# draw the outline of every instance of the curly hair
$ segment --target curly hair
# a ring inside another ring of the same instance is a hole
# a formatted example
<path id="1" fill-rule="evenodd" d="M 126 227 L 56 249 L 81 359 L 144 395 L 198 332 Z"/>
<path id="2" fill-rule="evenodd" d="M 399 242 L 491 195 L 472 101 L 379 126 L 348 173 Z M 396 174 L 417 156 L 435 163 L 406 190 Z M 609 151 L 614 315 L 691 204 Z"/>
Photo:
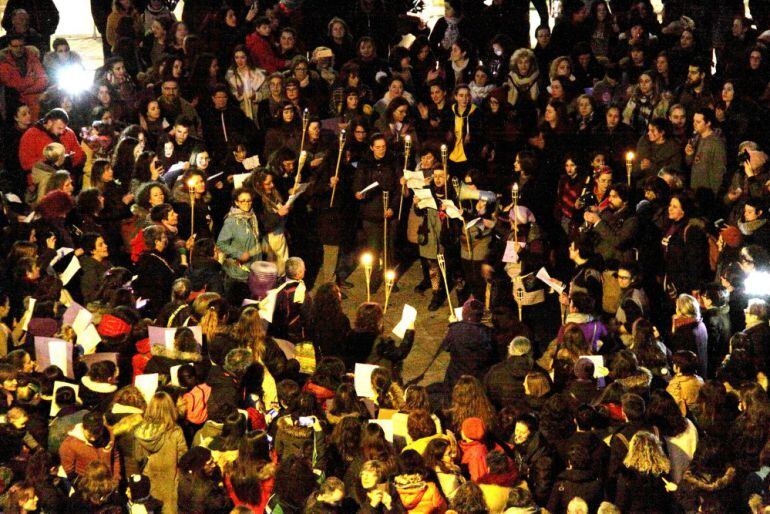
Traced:
<path id="1" fill-rule="evenodd" d="M 91 461 L 87 465 L 85 470 L 76 484 L 76 489 L 79 496 L 88 502 L 93 505 L 102 505 L 112 493 L 116 490 L 117 484 L 113 478 L 112 473 L 108 466 L 100 461 Z"/>
<path id="2" fill-rule="evenodd" d="M 670 466 L 670 462 L 668 458 L 665 454 L 659 438 L 650 432 L 644 431 L 639 431 L 634 435 L 629 443 L 628 453 L 623 462 L 625 467 L 632 470 L 657 476 L 668 473 Z"/>
<path id="3" fill-rule="evenodd" d="M 496 417 L 495 410 L 488 398 L 480 381 L 475 377 L 468 375 L 462 375 L 455 385 L 452 391 L 451 405 L 449 409 L 452 425 L 458 433 L 464 419 L 471 417 L 477 417 L 482 419 L 486 427 L 490 428 L 496 426 Z"/>
<path id="4" fill-rule="evenodd" d="M 468 481 L 460 486 L 451 500 L 451 508 L 459 514 L 486 514 L 488 510 L 483 493 L 479 486 L 475 482 Z"/>

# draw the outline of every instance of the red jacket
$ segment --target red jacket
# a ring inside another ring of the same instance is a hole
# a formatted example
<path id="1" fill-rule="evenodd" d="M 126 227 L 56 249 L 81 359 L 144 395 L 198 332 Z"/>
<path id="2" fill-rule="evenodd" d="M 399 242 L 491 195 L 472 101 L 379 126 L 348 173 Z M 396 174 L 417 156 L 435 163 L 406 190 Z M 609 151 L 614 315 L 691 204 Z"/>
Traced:
<path id="1" fill-rule="evenodd" d="M 85 155 L 73 130 L 67 127 L 64 132 L 59 138 L 55 138 L 49 133 L 45 129 L 42 123 L 38 122 L 27 130 L 22 136 L 19 146 L 19 159 L 23 170 L 31 170 L 34 164 L 43 158 L 43 151 L 46 146 L 53 142 L 58 142 L 64 145 L 67 153 L 73 152 L 72 160 L 72 164 L 74 168 L 81 166 L 85 161 Z"/>
<path id="2" fill-rule="evenodd" d="M 286 61 L 277 57 L 269 42 L 259 34 L 253 33 L 246 38 L 246 45 L 255 64 L 264 69 L 268 75 L 285 67 L 287 63 Z"/>
<path id="3" fill-rule="evenodd" d="M 34 120 L 38 117 L 40 109 L 39 102 L 39 97 L 45 90 L 48 84 L 48 80 L 44 69 L 39 57 L 39 51 L 35 48 L 28 45 L 25 49 L 26 57 L 26 74 L 22 76 L 21 71 L 18 67 L 9 48 L 0 51 L 0 83 L 19 92 L 21 101 L 29 106 Z"/>

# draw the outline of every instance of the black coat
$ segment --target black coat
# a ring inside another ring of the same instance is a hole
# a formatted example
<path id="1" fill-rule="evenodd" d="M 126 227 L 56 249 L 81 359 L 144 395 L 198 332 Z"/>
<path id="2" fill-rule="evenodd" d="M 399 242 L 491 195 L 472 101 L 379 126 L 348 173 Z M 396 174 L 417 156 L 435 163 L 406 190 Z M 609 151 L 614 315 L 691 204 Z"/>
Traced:
<path id="1" fill-rule="evenodd" d="M 534 364 L 531 358 L 526 356 L 513 356 L 500 363 L 496 364 L 489 369 L 484 379 L 484 384 L 490 400 L 498 409 L 500 409 L 517 401 L 525 398 L 525 393 L 523 383 L 528 372 L 533 368 Z"/>
<path id="2" fill-rule="evenodd" d="M 535 432 L 523 445 L 516 445 L 516 451 L 521 460 L 525 476 L 534 500 L 540 505 L 546 504 L 549 498 L 553 482 L 554 455 L 553 452 L 539 432 Z"/>
<path id="3" fill-rule="evenodd" d="M 154 316 L 165 304 L 170 296 L 171 287 L 176 275 L 175 271 L 168 262 L 155 251 L 145 251 L 140 256 L 136 269 L 137 278 L 133 283 L 134 291 L 137 296 L 149 300 L 145 310 Z"/>
<path id="4" fill-rule="evenodd" d="M 459 321 L 449 325 L 447 333 L 441 344 L 450 354 L 450 360 L 445 377 L 445 383 L 451 387 L 464 375 L 469 375 L 482 379 L 485 373 L 493 361 L 495 354 L 491 338 L 491 331 L 484 324 L 464 321 Z"/>
<path id="5" fill-rule="evenodd" d="M 231 502 L 224 490 L 216 485 L 213 480 L 202 479 L 191 473 L 180 473 L 177 487 L 179 512 L 184 512 L 190 514 L 223 514 L 229 512 L 232 506 Z"/>
<path id="6" fill-rule="evenodd" d="M 693 352 L 698 356 L 699 362 L 699 372 L 700 376 L 704 377 L 708 376 L 708 335 L 706 327 L 702 321 L 697 321 L 678 327 L 672 335 L 668 346 L 674 352 L 681 350 L 688 350 Z"/>
<path id="7" fill-rule="evenodd" d="M 598 508 L 604 497 L 602 481 L 596 477 L 595 472 L 591 470 L 567 469 L 558 475 L 551 493 L 547 506 L 548 511 L 554 514 L 566 513 L 569 502 L 575 497 L 579 497 L 586 501 L 589 508 L 589 512 L 593 512 Z"/>
<path id="8" fill-rule="evenodd" d="M 624 467 L 618 480 L 617 491 L 614 504 L 625 514 L 664 514 L 672 512 L 673 499 L 665 490 L 665 485 L 661 476 L 654 476 L 647 474 L 642 474 Z"/>
<path id="9" fill-rule="evenodd" d="M 724 357 L 729 352 L 729 341 L 732 334 L 730 322 L 730 312 L 729 305 L 725 305 L 721 307 L 713 307 L 703 311 L 703 322 L 706 327 L 708 335 L 707 354 L 708 352 L 708 369 L 711 374 L 715 374 Z"/>

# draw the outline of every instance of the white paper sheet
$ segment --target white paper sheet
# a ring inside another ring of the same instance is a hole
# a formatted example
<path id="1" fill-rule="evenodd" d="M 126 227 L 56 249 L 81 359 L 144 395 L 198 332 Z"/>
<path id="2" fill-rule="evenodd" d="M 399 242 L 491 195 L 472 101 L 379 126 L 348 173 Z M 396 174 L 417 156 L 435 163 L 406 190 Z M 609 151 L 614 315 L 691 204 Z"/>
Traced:
<path id="1" fill-rule="evenodd" d="M 472 228 L 474 226 L 482 220 L 482 218 L 480 217 L 478 217 L 474 219 L 469 221 L 465 224 L 465 228 L 468 229 Z"/>
<path id="2" fill-rule="evenodd" d="M 454 309 L 454 313 L 456 320 L 457 321 L 461 321 L 463 320 L 462 313 L 463 307 L 461 306 L 459 307 L 455 307 Z"/>
<path id="3" fill-rule="evenodd" d="M 22 317 L 22 327 L 24 331 L 28 331 L 28 326 L 34 312 L 34 308 L 36 304 L 36 299 L 32 297 L 28 297 L 28 303 L 27 308 L 24 313 Z"/>
<path id="4" fill-rule="evenodd" d="M 35 211 L 31 211 L 22 221 L 23 223 L 27 223 L 28 224 L 32 222 L 34 220 L 36 213 Z"/>
<path id="5" fill-rule="evenodd" d="M 84 308 L 83 306 L 73 301 L 70 305 L 65 311 L 63 315 L 62 320 L 63 324 L 72 326 L 76 318 L 78 312 Z"/>
<path id="6" fill-rule="evenodd" d="M 94 325 L 90 323 L 83 331 L 82 333 L 77 336 L 77 344 L 83 347 L 84 351 L 84 354 L 90 354 L 95 352 L 95 347 L 102 341 Z"/>
<path id="7" fill-rule="evenodd" d="M 243 168 L 249 171 L 259 167 L 260 163 L 259 157 L 258 155 L 254 155 L 243 160 L 242 162 Z"/>
<path id="8" fill-rule="evenodd" d="M 406 303 L 403 307 L 402 315 L 401 319 L 395 327 L 393 328 L 392 333 L 403 340 L 406 331 L 416 320 L 417 314 L 417 310 L 413 307 L 407 304 Z"/>
<path id="9" fill-rule="evenodd" d="M 422 171 L 416 171 L 404 170 L 403 174 L 406 181 L 406 186 L 410 189 L 421 189 L 425 187 L 425 179 L 424 175 Z"/>
<path id="10" fill-rule="evenodd" d="M 545 283 L 549 287 L 553 289 L 560 294 L 564 291 L 564 287 L 554 282 L 554 279 L 552 279 L 545 268 L 544 266 L 537 272 L 536 277 Z"/>
<path id="11" fill-rule="evenodd" d="M 457 207 L 452 200 L 441 200 L 443 206 L 448 217 L 454 219 L 462 219 L 462 213 Z"/>
<path id="12" fill-rule="evenodd" d="M 207 182 L 210 182 L 216 179 L 224 174 L 224 172 L 220 172 L 210 176 L 207 178 Z"/>
<path id="13" fill-rule="evenodd" d="M 9 202 L 13 203 L 17 203 L 21 204 L 22 202 L 21 200 L 16 194 L 12 193 L 5 193 L 5 197 Z"/>
<path id="14" fill-rule="evenodd" d="M 48 341 L 49 359 L 51 365 L 57 366 L 66 373 L 68 366 L 68 351 L 72 351 L 66 341 L 60 340 Z"/>
<path id="15" fill-rule="evenodd" d="M 309 183 L 300 183 L 297 187 L 294 193 L 289 196 L 285 205 L 290 207 L 303 192 L 306 191 L 309 186 Z"/>
<path id="16" fill-rule="evenodd" d="M 363 194 L 362 195 L 375 188 L 379 186 L 379 182 L 376 181 L 371 184 L 367 186 L 358 193 L 361 194 Z"/>
<path id="17" fill-rule="evenodd" d="M 180 170 L 184 169 L 184 168 L 187 163 L 186 161 L 180 161 L 170 166 L 168 170 L 167 169 L 165 173 L 173 173 Z"/>
<path id="18" fill-rule="evenodd" d="M 66 286 L 74 276 L 81 268 L 79 260 L 76 256 L 73 256 L 63 273 L 61 273 L 60 278 L 64 286 Z"/>
<path id="19" fill-rule="evenodd" d="M 578 358 L 585 358 L 593 362 L 594 366 L 594 371 L 593 378 L 602 378 L 607 376 L 609 372 L 608 368 L 605 367 L 604 362 L 604 357 L 601 355 L 582 355 Z"/>
<path id="20" fill-rule="evenodd" d="M 510 240 L 506 242 L 506 246 L 503 257 L 502 256 L 502 261 L 508 263 L 515 263 L 519 262 L 519 255 L 516 248 L 523 249 L 527 243 Z"/>
<path id="21" fill-rule="evenodd" d="M 77 313 L 71 325 L 73 329 L 78 336 L 86 329 L 93 319 L 93 314 L 85 308 L 82 308 L 77 311 Z"/>
<path id="22" fill-rule="evenodd" d="M 158 382 L 159 376 L 157 372 L 152 374 L 145 374 L 136 376 L 134 382 L 135 387 L 139 390 L 148 404 L 157 390 L 158 388 Z"/>
<path id="23" fill-rule="evenodd" d="M 246 173 L 242 173 L 231 176 L 233 177 L 233 184 L 234 188 L 239 188 L 243 186 L 243 184 L 251 174 L 252 173 L 248 172 Z"/>
<path id="24" fill-rule="evenodd" d="M 181 364 L 179 365 L 173 366 L 169 368 L 171 385 L 178 387 L 180 387 L 179 379 L 178 374 L 180 369 L 182 365 Z"/>
<path id="25" fill-rule="evenodd" d="M 372 388 L 371 381 L 371 373 L 379 366 L 363 363 L 356 363 L 354 370 L 354 384 L 356 392 L 359 397 L 370 398 L 375 398 L 375 393 Z"/>
<path id="26" fill-rule="evenodd" d="M 67 378 L 74 378 L 72 362 L 72 356 L 73 344 L 69 342 L 54 338 L 38 336 L 34 337 L 34 345 L 36 358 L 39 370 L 43 370 L 53 364 L 51 360 L 50 342 L 63 343 L 66 349 L 64 366 L 60 368 Z"/>
<path id="27" fill-rule="evenodd" d="M 435 199 L 431 193 L 430 189 L 415 189 L 414 192 L 415 197 L 418 199 L 417 206 L 419 209 L 423 209 L 428 208 L 436 210 L 438 209 Z"/>

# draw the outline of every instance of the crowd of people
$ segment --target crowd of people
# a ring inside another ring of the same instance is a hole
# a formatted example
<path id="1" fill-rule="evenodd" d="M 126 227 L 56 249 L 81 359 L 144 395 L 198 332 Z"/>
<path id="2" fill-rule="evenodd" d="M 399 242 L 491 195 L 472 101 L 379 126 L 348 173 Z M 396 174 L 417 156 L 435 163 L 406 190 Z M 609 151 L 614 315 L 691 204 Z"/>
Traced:
<path id="1" fill-rule="evenodd" d="M 443 17 L 428 20 L 421 1 L 186 0 L 177 21 L 175 0 L 91 0 L 91 14 L 103 41 L 104 63 L 93 74 L 57 30 L 59 14 L 53 0 L 7 0 L 0 43 L 0 111 L 3 115 L 0 228 L 0 499 L 4 512 L 364 514 L 673 513 L 770 512 L 770 201 L 769 137 L 760 120 L 770 113 L 770 10 L 765 2 L 667 0 L 658 14 L 648 0 L 532 0 L 540 20 L 531 45 L 529 1 L 445 0 Z M 409 272 L 429 305 L 417 318 L 451 319 L 445 335 L 424 371 L 403 366 L 415 345 L 425 352 L 426 338 L 407 315 L 391 335 L 379 303 L 367 300 L 350 320 L 343 306 L 358 268 L 365 267 L 367 291 L 401 309 Z M 449 358 L 444 379 L 433 384 L 423 379 L 445 351 Z"/>

